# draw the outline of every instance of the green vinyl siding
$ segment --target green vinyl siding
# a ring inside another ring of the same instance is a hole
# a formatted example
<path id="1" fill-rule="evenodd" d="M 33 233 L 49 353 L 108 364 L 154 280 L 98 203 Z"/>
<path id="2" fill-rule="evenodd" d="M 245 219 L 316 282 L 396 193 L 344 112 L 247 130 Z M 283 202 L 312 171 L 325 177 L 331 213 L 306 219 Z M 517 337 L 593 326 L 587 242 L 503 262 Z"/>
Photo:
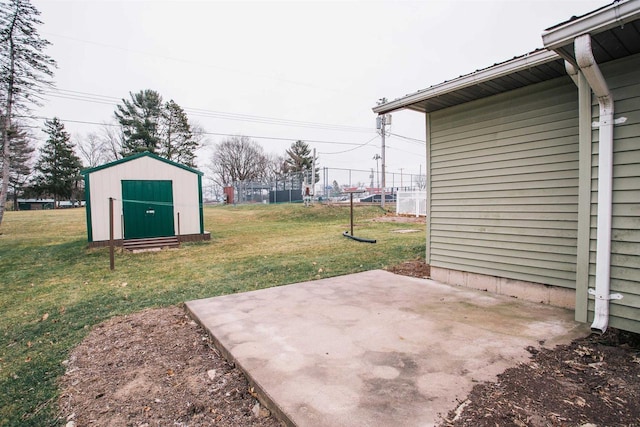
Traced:
<path id="1" fill-rule="evenodd" d="M 569 78 L 562 78 L 430 113 L 427 128 L 427 145 L 429 184 L 429 209 L 428 262 L 433 266 L 570 288 L 575 288 L 578 191 L 578 130 L 577 89 Z"/>
<path id="2" fill-rule="evenodd" d="M 614 126 L 613 187 L 611 259 L 611 292 L 621 294 L 623 299 L 610 301 L 610 326 L 640 333 L 640 77 L 638 73 L 640 66 L 640 54 L 631 57 L 601 65 L 601 69 L 615 100 L 614 118 L 625 117 L 627 122 Z M 598 129 L 594 128 L 592 132 L 591 204 L 590 208 L 591 222 L 589 253 L 589 288 L 595 288 L 598 163 Z M 599 111 L 596 98 L 592 100 L 592 114 L 594 121 L 598 121 Z M 590 295 L 588 306 L 589 311 L 588 316 L 590 322 L 593 318 L 594 300 Z"/>

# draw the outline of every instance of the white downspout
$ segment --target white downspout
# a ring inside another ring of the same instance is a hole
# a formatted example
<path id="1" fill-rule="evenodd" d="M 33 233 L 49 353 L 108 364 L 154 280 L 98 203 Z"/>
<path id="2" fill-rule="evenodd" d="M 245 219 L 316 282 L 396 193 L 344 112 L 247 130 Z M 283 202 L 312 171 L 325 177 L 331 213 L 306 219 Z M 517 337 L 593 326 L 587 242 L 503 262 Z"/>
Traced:
<path id="1" fill-rule="evenodd" d="M 577 64 L 598 100 L 599 108 L 599 123 L 594 123 L 599 129 L 598 186 L 596 268 L 595 291 L 591 288 L 588 293 L 595 296 L 595 314 L 591 328 L 593 332 L 604 333 L 608 327 L 609 317 L 609 300 L 622 298 L 620 294 L 610 295 L 611 234 L 612 212 L 613 153 L 614 101 L 604 78 L 594 58 L 591 47 L 591 38 L 588 33 L 575 38 L 574 45 Z"/>

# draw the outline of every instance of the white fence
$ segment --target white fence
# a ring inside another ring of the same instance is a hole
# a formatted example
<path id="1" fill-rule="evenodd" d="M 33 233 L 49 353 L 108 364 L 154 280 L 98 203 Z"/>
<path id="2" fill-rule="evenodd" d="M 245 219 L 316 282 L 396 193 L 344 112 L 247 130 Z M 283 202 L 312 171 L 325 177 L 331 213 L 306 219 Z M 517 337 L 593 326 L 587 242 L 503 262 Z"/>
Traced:
<path id="1" fill-rule="evenodd" d="M 403 215 L 426 216 L 426 191 L 417 191 L 411 192 L 399 191 L 397 194 L 396 213 L 399 215 Z"/>

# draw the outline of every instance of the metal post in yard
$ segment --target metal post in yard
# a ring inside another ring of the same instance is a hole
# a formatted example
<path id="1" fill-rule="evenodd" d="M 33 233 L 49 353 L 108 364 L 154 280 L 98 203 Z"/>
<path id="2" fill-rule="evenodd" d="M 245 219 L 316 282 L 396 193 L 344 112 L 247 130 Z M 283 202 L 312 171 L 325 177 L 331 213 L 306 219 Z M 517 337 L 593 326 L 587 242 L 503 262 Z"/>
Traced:
<path id="1" fill-rule="evenodd" d="M 180 212 L 177 212 L 177 218 L 178 238 L 178 242 L 180 242 L 180 237 L 181 233 L 180 228 Z"/>
<path id="2" fill-rule="evenodd" d="M 350 192 L 350 226 L 351 236 L 354 236 L 354 232 L 353 227 L 354 229 L 353 220 L 353 192 Z"/>
<path id="3" fill-rule="evenodd" d="M 111 196 L 109 199 L 109 229 L 110 251 L 110 270 L 115 270 L 114 244 L 114 223 L 113 200 L 114 200 Z"/>

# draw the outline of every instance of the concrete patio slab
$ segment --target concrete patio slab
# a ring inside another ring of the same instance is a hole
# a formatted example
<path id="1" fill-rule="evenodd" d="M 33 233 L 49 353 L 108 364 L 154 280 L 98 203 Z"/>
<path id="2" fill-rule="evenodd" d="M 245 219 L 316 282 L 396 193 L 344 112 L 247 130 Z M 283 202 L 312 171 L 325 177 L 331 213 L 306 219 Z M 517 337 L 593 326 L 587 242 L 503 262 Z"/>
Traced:
<path id="1" fill-rule="evenodd" d="M 258 392 L 262 401 L 288 424 L 302 426 L 428 426 L 436 424 L 468 394 L 475 383 L 494 380 L 497 374 L 529 358 L 527 347 L 551 347 L 589 334 L 588 326 L 574 322 L 571 311 L 465 288 L 454 287 L 429 280 L 400 276 L 380 270 L 188 302 L 187 307 L 193 317 L 206 328 L 221 351 L 244 371 Z"/>

